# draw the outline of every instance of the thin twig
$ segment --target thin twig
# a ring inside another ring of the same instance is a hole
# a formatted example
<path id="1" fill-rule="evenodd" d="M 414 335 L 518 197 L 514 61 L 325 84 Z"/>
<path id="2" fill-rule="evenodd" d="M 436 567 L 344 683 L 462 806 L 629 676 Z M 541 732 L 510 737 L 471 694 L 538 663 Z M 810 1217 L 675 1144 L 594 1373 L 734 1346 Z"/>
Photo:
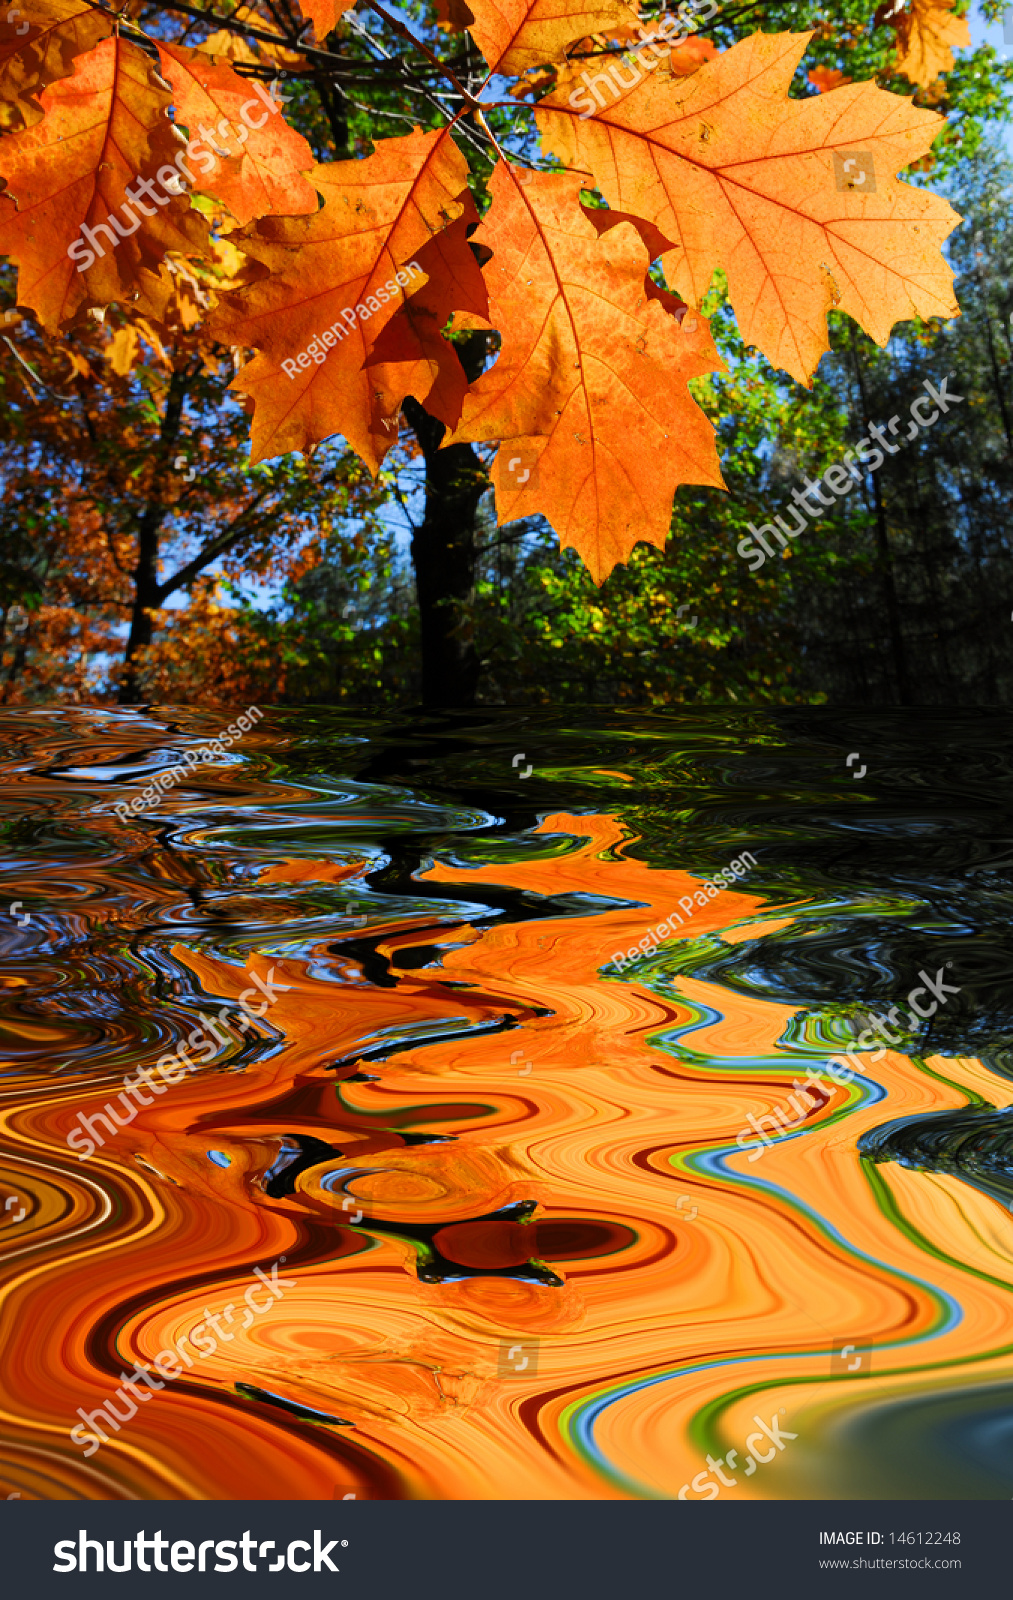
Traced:
<path id="1" fill-rule="evenodd" d="M 343 59 L 317 47 L 306 45 L 263 29 L 236 22 L 233 18 L 218 18 L 213 13 L 188 4 L 183 0 L 147 0 L 159 12 L 176 11 L 191 16 L 217 31 L 223 30 L 247 36 L 277 46 L 289 49 L 294 53 L 325 62 L 341 65 Z M 90 6 L 118 18 L 118 14 L 100 0 L 86 0 Z M 252 76 L 257 74 L 248 72 Z"/>
<path id="2" fill-rule="evenodd" d="M 394 31 L 407 40 L 410 45 L 421 53 L 444 75 L 450 80 L 462 98 L 471 109 L 477 108 L 478 102 L 460 82 L 455 73 L 421 40 L 415 37 L 406 26 L 388 13 L 378 0 L 367 0 L 370 8 L 386 22 Z"/>
<path id="3" fill-rule="evenodd" d="M 13 343 L 7 336 L 3 334 L 3 340 L 23 369 L 30 374 L 44 394 L 66 403 L 70 403 L 79 397 L 75 394 L 70 396 L 60 395 L 42 380 L 32 367 L 23 359 Z M 36 397 L 26 381 L 26 387 L 31 395 L 33 403 L 37 403 Z"/>

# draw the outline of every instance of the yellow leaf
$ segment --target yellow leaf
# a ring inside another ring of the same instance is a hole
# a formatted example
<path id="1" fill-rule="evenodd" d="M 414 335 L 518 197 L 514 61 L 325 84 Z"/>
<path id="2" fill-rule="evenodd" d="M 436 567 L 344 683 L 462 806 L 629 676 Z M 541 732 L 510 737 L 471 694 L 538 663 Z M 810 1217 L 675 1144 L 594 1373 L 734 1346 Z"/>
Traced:
<path id="1" fill-rule="evenodd" d="M 594 0 L 594 10 L 583 9 L 578 0 L 469 0 L 475 19 L 468 27 L 491 69 L 503 74 L 519 75 L 531 68 L 563 59 L 568 46 L 593 33 L 613 34 L 630 32 L 637 24 L 637 5 L 619 0 Z"/>
<path id="2" fill-rule="evenodd" d="M 108 344 L 105 355 L 106 362 L 114 373 L 120 377 L 127 377 L 140 356 L 139 337 L 136 328 L 129 324 L 119 328 Z"/>
<path id="3" fill-rule="evenodd" d="M 834 306 L 849 313 L 882 346 L 897 320 L 959 314 L 941 245 L 960 219 L 943 199 L 896 180 L 895 172 L 927 152 L 944 119 L 866 81 L 800 100 L 787 97 L 792 78 L 811 35 L 756 34 L 706 63 L 688 78 L 639 77 L 630 87 L 613 86 L 614 100 L 596 105 L 575 67 L 563 69 L 558 90 L 534 108 L 545 147 L 572 168 L 590 171 L 610 206 L 653 222 L 674 246 L 663 259 L 667 278 L 688 301 L 701 302 L 717 269 L 723 269 L 742 336 L 773 363 L 807 384 L 828 344 L 827 313 Z"/>
<path id="4" fill-rule="evenodd" d="M 231 61 L 236 61 L 246 64 L 257 64 L 258 58 L 254 51 L 241 35 L 222 29 L 213 33 L 196 48 L 205 53 Z"/>
<path id="5" fill-rule="evenodd" d="M 902 13 L 894 20 L 898 35 L 896 70 L 906 76 L 910 82 L 928 88 L 940 74 L 951 70 L 954 64 L 953 48 L 970 48 L 971 38 L 967 18 L 953 16 L 954 0 L 911 0 L 910 10 Z"/>

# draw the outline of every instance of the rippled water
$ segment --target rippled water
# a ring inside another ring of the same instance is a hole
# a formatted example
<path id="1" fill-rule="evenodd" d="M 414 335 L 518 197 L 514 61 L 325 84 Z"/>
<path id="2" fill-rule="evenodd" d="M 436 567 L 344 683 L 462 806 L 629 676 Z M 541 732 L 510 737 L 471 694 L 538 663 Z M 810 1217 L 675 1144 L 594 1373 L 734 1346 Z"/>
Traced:
<path id="1" fill-rule="evenodd" d="M 316 710 L 269 712 L 244 737 L 128 820 L 112 810 L 222 730 L 217 712 L 161 709 L 3 711 L 2 1057 L 0 1166 L 4 1492 L 43 1498 L 970 1498 L 1013 1497 L 1010 1292 L 1013 1257 L 1013 1001 L 1009 979 L 1010 777 L 1006 719 L 997 714 L 867 716 L 804 710 L 670 714 L 488 712 L 382 720 Z M 890 1043 L 877 1052 L 867 1022 L 894 1009 Z"/>

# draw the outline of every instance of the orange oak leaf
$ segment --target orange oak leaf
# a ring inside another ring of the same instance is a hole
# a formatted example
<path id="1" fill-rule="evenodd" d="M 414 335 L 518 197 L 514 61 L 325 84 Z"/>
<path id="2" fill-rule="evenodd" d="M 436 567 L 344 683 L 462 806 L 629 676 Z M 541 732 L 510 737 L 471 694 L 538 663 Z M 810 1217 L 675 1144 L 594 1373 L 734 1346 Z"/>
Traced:
<path id="1" fill-rule="evenodd" d="M 207 326 L 221 342 L 256 349 L 259 353 L 243 367 L 231 387 L 254 400 L 253 462 L 293 449 L 304 450 L 340 431 L 374 473 L 397 435 L 397 415 L 406 393 L 424 399 L 429 363 L 389 364 L 362 370 L 378 337 L 403 300 L 403 289 L 422 286 L 424 272 L 412 266 L 423 244 L 464 213 L 459 197 L 467 183 L 467 163 L 446 131 L 415 132 L 407 136 L 382 140 L 369 158 L 316 166 L 309 175 L 325 202 L 313 216 L 265 219 L 229 237 L 244 253 L 270 269 L 269 275 L 234 294 L 223 295 Z"/>
<path id="2" fill-rule="evenodd" d="M 658 260 L 673 248 L 672 241 L 666 238 L 655 225 L 631 214 L 604 208 L 586 208 L 585 214 L 600 236 L 622 222 L 629 222 L 635 227 L 647 249 L 650 261 Z M 645 277 L 645 288 L 658 288 L 649 277 Z"/>
<path id="3" fill-rule="evenodd" d="M 824 93 L 854 81 L 846 75 L 841 70 L 824 66 L 818 66 L 807 73 L 808 82 L 820 93 Z"/>
<path id="4" fill-rule="evenodd" d="M 586 215 L 600 236 L 621 222 L 628 222 L 632 224 L 648 249 L 648 255 L 651 261 L 661 258 L 672 248 L 671 244 L 653 225 L 631 215 L 606 209 L 588 209 Z M 644 292 L 648 298 L 657 300 L 665 310 L 682 321 L 689 309 L 684 301 L 646 274 L 644 280 Z"/>
<path id="5" fill-rule="evenodd" d="M 0 99 L 18 110 L 20 123 L 27 127 L 40 120 L 44 112 L 34 96 L 49 84 L 70 75 L 75 57 L 89 51 L 112 30 L 113 20 L 89 6 L 86 0 L 22 0 L 21 4 L 0 6 Z"/>
<path id="6" fill-rule="evenodd" d="M 303 16 L 313 23 L 315 37 L 320 44 L 335 27 L 339 17 L 354 4 L 354 0 L 299 0 L 299 9 Z"/>
<path id="7" fill-rule="evenodd" d="M 723 486 L 711 425 L 688 392 L 688 379 L 723 368 L 703 317 L 690 315 L 680 323 L 643 289 L 650 253 L 636 229 L 625 218 L 608 227 L 600 213 L 585 211 L 578 199 L 582 179 L 577 175 L 535 174 L 499 162 L 489 183 L 493 204 L 475 238 L 494 252 L 484 271 L 490 292 L 490 320 L 503 336 L 500 357 L 467 393 L 461 424 L 448 442 L 502 440 L 493 473 L 500 524 L 542 511 L 567 546 L 575 546 L 598 583 L 643 539 L 663 548 L 669 530 L 674 492 L 680 483 Z"/>
<path id="8" fill-rule="evenodd" d="M 676 75 L 688 75 L 694 72 L 707 61 L 712 59 L 718 54 L 717 49 L 711 40 L 695 35 L 685 40 L 681 45 L 673 47 L 668 57 L 669 72 Z"/>
<path id="9" fill-rule="evenodd" d="M 158 45 L 162 74 L 172 87 L 177 122 L 187 129 L 195 164 L 200 163 L 200 175 L 193 178 L 197 188 L 222 200 L 240 226 L 262 215 L 295 215 L 317 210 L 318 194 L 303 174 L 316 165 L 307 140 L 284 122 L 281 105 L 258 80 L 240 77 L 228 63 L 211 58 L 203 52 L 160 41 Z"/>
<path id="10" fill-rule="evenodd" d="M 462 32 L 475 21 L 475 17 L 466 0 L 434 0 L 438 28 L 451 32 Z"/>
<path id="11" fill-rule="evenodd" d="M 612 48 L 581 60 L 567 81 L 568 90 L 573 81 L 573 74 L 578 74 L 584 114 L 590 114 L 596 101 L 604 104 L 603 85 L 614 98 L 617 92 L 616 86 L 629 88 L 647 74 L 657 72 L 660 77 L 687 76 L 697 71 L 705 62 L 714 58 L 718 52 L 712 41 L 697 35 L 676 35 L 674 44 L 671 36 L 659 32 L 649 35 L 641 28 L 642 42 L 619 54 Z M 600 37 L 586 42 L 600 47 L 606 42 Z"/>
<path id="12" fill-rule="evenodd" d="M 943 199 L 898 181 L 893 174 L 928 151 L 943 119 L 867 82 L 798 100 L 787 98 L 792 78 L 811 35 L 756 35 L 722 53 L 686 79 L 643 77 L 589 114 L 573 68 L 560 72 L 560 89 L 534 107 L 545 147 L 570 167 L 589 171 L 611 206 L 651 220 L 677 245 L 664 260 L 667 279 L 686 299 L 698 305 L 718 268 L 724 269 L 742 337 L 775 365 L 807 384 L 828 344 L 827 311 L 833 306 L 849 313 L 879 345 L 885 345 L 894 323 L 905 318 L 959 315 L 941 245 L 960 219 Z"/>
<path id="13" fill-rule="evenodd" d="M 452 428 L 458 423 L 469 382 L 454 348 L 443 332 L 453 313 L 463 313 L 486 322 L 489 314 L 488 291 L 477 261 L 467 244 L 467 230 L 472 220 L 469 209 L 479 221 L 469 194 L 465 196 L 466 213 L 417 251 L 417 260 L 429 280 L 412 294 L 389 321 L 374 346 L 367 367 L 389 362 L 425 362 L 430 371 L 430 386 L 424 397 L 427 411 Z"/>
<path id="14" fill-rule="evenodd" d="M 32 308 L 50 333 L 71 321 L 82 307 L 130 301 L 136 309 L 160 318 L 169 292 L 158 271 L 168 249 L 190 256 L 207 248 L 208 226 L 182 195 L 182 178 L 172 159 L 180 149 L 166 114 L 171 97 L 157 82 L 149 57 L 128 41 L 111 37 L 75 61 L 75 74 L 52 85 L 42 94 L 43 122 L 0 140 L 0 173 L 8 187 L 0 197 L 0 244 L 19 269 L 18 304 Z"/>
<path id="15" fill-rule="evenodd" d="M 637 25 L 637 8 L 632 0 L 593 0 L 594 9 L 582 8 L 578 0 L 468 0 L 476 17 L 469 29 L 491 69 L 501 74 L 519 75 L 531 68 L 563 59 L 568 46 L 590 35 L 598 33 L 612 35 L 633 30 Z"/>
<path id="16" fill-rule="evenodd" d="M 897 29 L 897 53 L 896 70 L 906 76 L 910 82 L 928 88 L 941 73 L 949 72 L 954 65 L 953 48 L 970 48 L 972 42 L 967 18 L 953 15 L 954 0 L 911 0 L 910 10 L 902 11 L 891 19 Z"/>
<path id="17" fill-rule="evenodd" d="M 510 87 L 508 93 L 512 98 L 521 99 L 529 95 L 538 95 L 548 88 L 554 86 L 556 79 L 555 69 L 551 67 L 531 69 L 521 80 Z"/>

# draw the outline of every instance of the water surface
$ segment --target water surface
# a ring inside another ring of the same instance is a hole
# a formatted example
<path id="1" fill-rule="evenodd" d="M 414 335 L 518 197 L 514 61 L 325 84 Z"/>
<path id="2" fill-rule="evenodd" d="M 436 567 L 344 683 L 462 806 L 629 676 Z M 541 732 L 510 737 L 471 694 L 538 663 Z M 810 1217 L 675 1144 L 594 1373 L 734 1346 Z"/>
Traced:
<path id="1" fill-rule="evenodd" d="M 28 1498 L 1013 1498 L 1010 1291 L 1013 1256 L 1013 1003 L 1009 983 L 1010 773 L 1006 718 L 997 713 L 486 711 L 398 718 L 269 709 L 246 735 L 125 822 L 113 812 L 233 720 L 212 710 L 17 709 L 0 713 L 3 824 L 0 1187 L 4 1492 Z M 889 1045 L 863 1031 L 894 1008 Z"/>

